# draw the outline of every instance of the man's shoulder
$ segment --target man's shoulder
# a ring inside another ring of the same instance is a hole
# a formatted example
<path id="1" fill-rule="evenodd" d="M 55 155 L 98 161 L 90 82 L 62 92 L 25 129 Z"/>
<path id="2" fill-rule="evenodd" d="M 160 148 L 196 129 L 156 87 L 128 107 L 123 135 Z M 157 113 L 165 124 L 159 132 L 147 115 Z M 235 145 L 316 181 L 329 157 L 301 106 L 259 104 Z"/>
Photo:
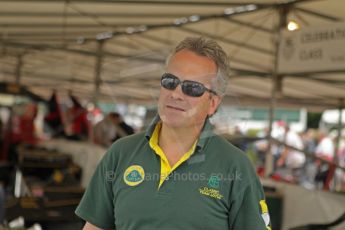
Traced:
<path id="1" fill-rule="evenodd" d="M 245 152 L 234 145 L 229 141 L 223 137 L 218 135 L 215 135 L 211 137 L 210 143 L 208 148 L 211 153 L 215 155 L 215 157 L 216 157 L 232 164 L 236 162 L 238 164 L 247 164 L 251 162 L 245 153 Z"/>
<path id="2" fill-rule="evenodd" d="M 210 138 L 209 143 L 207 147 L 207 153 L 206 153 L 208 161 L 213 166 L 214 170 L 219 171 L 223 173 L 227 176 L 230 175 L 230 182 L 243 186 L 247 186 L 251 183 L 256 180 L 257 176 L 255 170 L 252 163 L 246 153 L 240 149 L 235 146 L 222 136 L 215 135 Z M 233 180 L 235 175 L 235 178 L 239 177 L 239 181 L 238 179 Z"/>
<path id="3" fill-rule="evenodd" d="M 140 132 L 135 134 L 134 134 L 123 137 L 119 139 L 114 142 L 113 146 L 118 147 L 120 146 L 125 147 L 133 147 L 142 142 L 143 141 L 147 140 L 145 136 L 145 132 Z"/>
<path id="4" fill-rule="evenodd" d="M 146 138 L 145 137 L 145 133 L 141 132 L 135 134 L 124 137 L 117 140 L 113 143 L 107 151 L 106 156 L 104 157 L 108 158 L 108 161 L 120 161 L 124 160 L 129 159 L 141 149 L 143 148 L 143 147 L 147 142 Z"/>
<path id="5" fill-rule="evenodd" d="M 219 135 L 215 135 L 211 137 L 210 147 L 212 148 L 216 148 L 220 154 L 226 154 L 230 152 L 231 153 L 236 156 L 239 155 L 244 155 L 244 152 L 240 149 L 234 145 L 229 141 L 223 137 Z"/>

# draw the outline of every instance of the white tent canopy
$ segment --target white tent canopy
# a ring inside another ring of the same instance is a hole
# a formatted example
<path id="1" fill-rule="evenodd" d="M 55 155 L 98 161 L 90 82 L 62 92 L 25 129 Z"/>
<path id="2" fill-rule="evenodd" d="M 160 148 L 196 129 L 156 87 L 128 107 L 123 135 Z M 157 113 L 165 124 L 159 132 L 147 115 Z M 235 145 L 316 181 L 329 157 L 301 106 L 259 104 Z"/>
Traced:
<path id="1" fill-rule="evenodd" d="M 206 36 L 216 39 L 225 49 L 231 58 L 232 73 L 224 102 L 228 104 L 253 105 L 269 106 L 272 90 L 276 51 L 274 42 L 279 24 L 291 19 L 300 23 L 301 27 L 322 26 L 345 20 L 345 0 L 297 0 L 289 1 L 259 0 L 247 2 L 236 0 L 223 1 L 199 0 L 177 1 L 159 0 L 155 1 L 75 0 L 64 1 L 50 0 L 0 0 L 0 81 L 21 83 L 26 86 L 35 93 L 48 99 L 53 89 L 57 89 L 62 96 L 70 90 L 75 94 L 88 100 L 96 99 L 104 101 L 155 104 L 158 93 L 160 76 L 164 68 L 165 58 L 177 42 L 188 36 Z M 341 99 L 345 97 L 345 84 L 344 71 L 299 74 L 277 75 L 278 92 L 276 93 L 278 106 L 306 107 L 312 109 L 337 108 Z"/>

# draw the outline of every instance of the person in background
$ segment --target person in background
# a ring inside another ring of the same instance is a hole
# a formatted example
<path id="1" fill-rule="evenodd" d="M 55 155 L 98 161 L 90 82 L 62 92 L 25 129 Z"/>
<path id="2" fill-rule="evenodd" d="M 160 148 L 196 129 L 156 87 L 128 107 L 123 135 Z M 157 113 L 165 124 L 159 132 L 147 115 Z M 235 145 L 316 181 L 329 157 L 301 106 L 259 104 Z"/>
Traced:
<path id="1" fill-rule="evenodd" d="M 134 129 L 124 121 L 120 114 L 116 113 L 111 113 L 111 115 L 115 121 L 116 131 L 116 135 L 114 139 L 113 140 L 115 141 L 119 139 L 128 135 L 134 134 Z"/>
<path id="2" fill-rule="evenodd" d="M 105 147 L 109 147 L 113 142 L 121 138 L 129 135 L 134 134 L 134 129 L 123 121 L 122 117 L 117 113 L 115 112 L 110 112 L 104 119 L 96 124 L 94 128 L 94 142 Z"/>
<path id="3" fill-rule="evenodd" d="M 333 161 L 334 153 L 335 149 L 333 141 L 324 131 L 319 131 L 317 141 L 318 139 L 318 143 L 315 150 L 315 155 L 320 158 L 327 161 L 331 162 Z M 315 163 L 317 168 L 317 172 L 315 178 L 316 185 L 320 188 L 322 186 L 325 190 L 328 185 L 326 184 L 329 173 L 330 168 L 330 164 L 328 163 L 323 162 L 317 159 Z"/>
<path id="4" fill-rule="evenodd" d="M 94 142 L 105 147 L 109 147 L 113 142 L 116 137 L 116 122 L 117 122 L 116 118 L 113 113 L 109 113 L 106 117 L 95 125 L 93 134 L 94 136 Z"/>
<path id="5" fill-rule="evenodd" d="M 225 93 L 230 71 L 227 54 L 215 41 L 199 37 L 184 38 L 168 58 L 165 71 L 162 75 L 157 115 L 146 132 L 143 132 L 119 139 L 112 145 L 99 164 L 75 213 L 86 221 L 84 230 L 106 229 L 127 230 L 185 229 L 192 230 L 208 229 L 227 230 L 270 230 L 270 220 L 262 186 L 248 157 L 240 150 L 213 132 L 209 119 L 216 111 Z"/>
<path id="6" fill-rule="evenodd" d="M 345 128 L 342 132 L 342 133 L 339 145 L 338 156 L 338 161 L 340 166 L 345 167 Z M 338 182 L 338 187 L 339 191 L 345 191 L 345 171 L 340 169 L 337 169 L 336 173 L 339 183 Z"/>
<path id="7" fill-rule="evenodd" d="M 317 168 L 315 164 L 315 159 L 311 157 L 307 157 L 305 165 L 304 179 L 301 184 L 303 186 L 307 188 L 308 189 L 314 189 L 315 187 L 315 176 L 317 172 Z M 317 130 L 312 129 L 308 128 L 302 135 L 302 139 L 304 144 L 304 148 L 308 153 L 313 154 L 314 154 L 317 144 Z"/>
<path id="8" fill-rule="evenodd" d="M 52 137 L 57 137 L 64 136 L 64 129 L 61 111 L 56 92 L 56 90 L 54 90 L 51 97 L 48 102 L 48 113 L 44 118 L 44 120 L 47 125 L 50 129 L 51 134 L 52 132 Z"/>
<path id="9" fill-rule="evenodd" d="M 67 127 L 69 128 L 69 132 L 67 135 L 66 133 L 67 139 L 76 140 L 83 140 L 87 139 L 89 132 L 89 126 L 87 118 L 87 110 L 82 106 L 77 98 L 70 93 L 70 98 L 72 102 L 72 107 L 69 108 L 66 113 L 66 119 Z"/>
<path id="10" fill-rule="evenodd" d="M 290 171 L 287 173 L 291 174 L 292 178 L 291 178 L 293 182 L 299 182 L 300 177 L 303 171 L 304 163 L 305 165 L 306 158 L 303 152 L 294 149 L 289 147 L 290 146 L 303 151 L 304 147 L 302 139 L 297 133 L 290 129 L 289 125 L 287 123 L 285 126 L 284 143 L 289 146 L 286 146 L 284 147 L 280 157 L 278 161 L 277 162 L 277 166 L 280 167 L 286 166 L 286 168 Z"/>
<path id="11" fill-rule="evenodd" d="M 331 162 L 332 160 L 333 162 L 334 152 L 334 144 L 332 138 L 329 137 L 325 132 L 321 131 L 319 131 L 318 138 L 318 143 L 316 147 L 315 152 L 316 156 L 317 156 L 323 159 Z"/>
<path id="12" fill-rule="evenodd" d="M 12 120 L 13 124 L 12 123 L 11 138 L 11 145 L 15 145 L 18 144 L 23 143 L 31 145 L 35 145 L 36 144 L 38 140 L 36 136 L 35 127 L 35 120 L 38 113 L 38 108 L 37 104 L 33 103 L 29 103 L 24 106 L 24 110 L 23 114 L 18 115 L 16 118 Z"/>

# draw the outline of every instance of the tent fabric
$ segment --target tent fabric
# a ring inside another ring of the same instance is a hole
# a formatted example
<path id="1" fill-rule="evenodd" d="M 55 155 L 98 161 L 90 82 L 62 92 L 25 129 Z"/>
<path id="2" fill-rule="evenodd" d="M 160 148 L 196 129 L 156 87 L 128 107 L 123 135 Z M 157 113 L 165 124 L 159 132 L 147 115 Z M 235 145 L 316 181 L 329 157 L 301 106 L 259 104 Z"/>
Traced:
<path id="1" fill-rule="evenodd" d="M 206 36 L 215 39 L 223 46 L 230 57 L 232 72 L 224 102 L 229 104 L 239 99 L 244 106 L 251 105 L 268 106 L 272 93 L 275 52 L 274 42 L 281 13 L 286 11 L 288 20 L 292 19 L 299 22 L 301 27 L 322 26 L 345 20 L 345 1 L 333 0 L 254 0 L 246 2 L 238 0 L 225 1 L 197 0 L 181 1 L 155 0 L 151 1 L 75 0 L 64 1 L 52 0 L 0 0 L 0 82 L 16 82 L 26 86 L 33 92 L 47 99 L 55 88 L 60 95 L 68 96 L 68 91 L 72 90 L 74 94 L 87 100 L 128 103 L 155 104 L 159 89 L 159 80 L 164 68 L 165 58 L 176 44 L 186 36 Z M 338 107 L 341 98 L 345 97 L 344 71 L 285 75 L 281 81 L 282 89 L 277 94 L 277 107 L 305 107 L 317 110 Z"/>

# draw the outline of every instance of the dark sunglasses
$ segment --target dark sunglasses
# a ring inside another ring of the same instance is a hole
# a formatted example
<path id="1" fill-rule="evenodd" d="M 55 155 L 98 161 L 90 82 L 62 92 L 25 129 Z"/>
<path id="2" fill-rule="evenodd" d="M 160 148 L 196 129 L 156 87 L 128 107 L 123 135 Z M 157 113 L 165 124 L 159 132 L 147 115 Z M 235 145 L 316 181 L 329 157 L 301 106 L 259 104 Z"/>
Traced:
<path id="1" fill-rule="evenodd" d="M 205 87 L 203 84 L 195 81 L 186 80 L 182 81 L 179 78 L 172 74 L 168 73 L 164 73 L 162 76 L 161 81 L 161 86 L 165 88 L 165 89 L 172 90 L 176 89 L 178 85 L 181 85 L 182 91 L 184 94 L 193 97 L 199 97 L 201 96 L 207 91 L 213 94 L 217 95 L 218 94 L 214 91 Z"/>

